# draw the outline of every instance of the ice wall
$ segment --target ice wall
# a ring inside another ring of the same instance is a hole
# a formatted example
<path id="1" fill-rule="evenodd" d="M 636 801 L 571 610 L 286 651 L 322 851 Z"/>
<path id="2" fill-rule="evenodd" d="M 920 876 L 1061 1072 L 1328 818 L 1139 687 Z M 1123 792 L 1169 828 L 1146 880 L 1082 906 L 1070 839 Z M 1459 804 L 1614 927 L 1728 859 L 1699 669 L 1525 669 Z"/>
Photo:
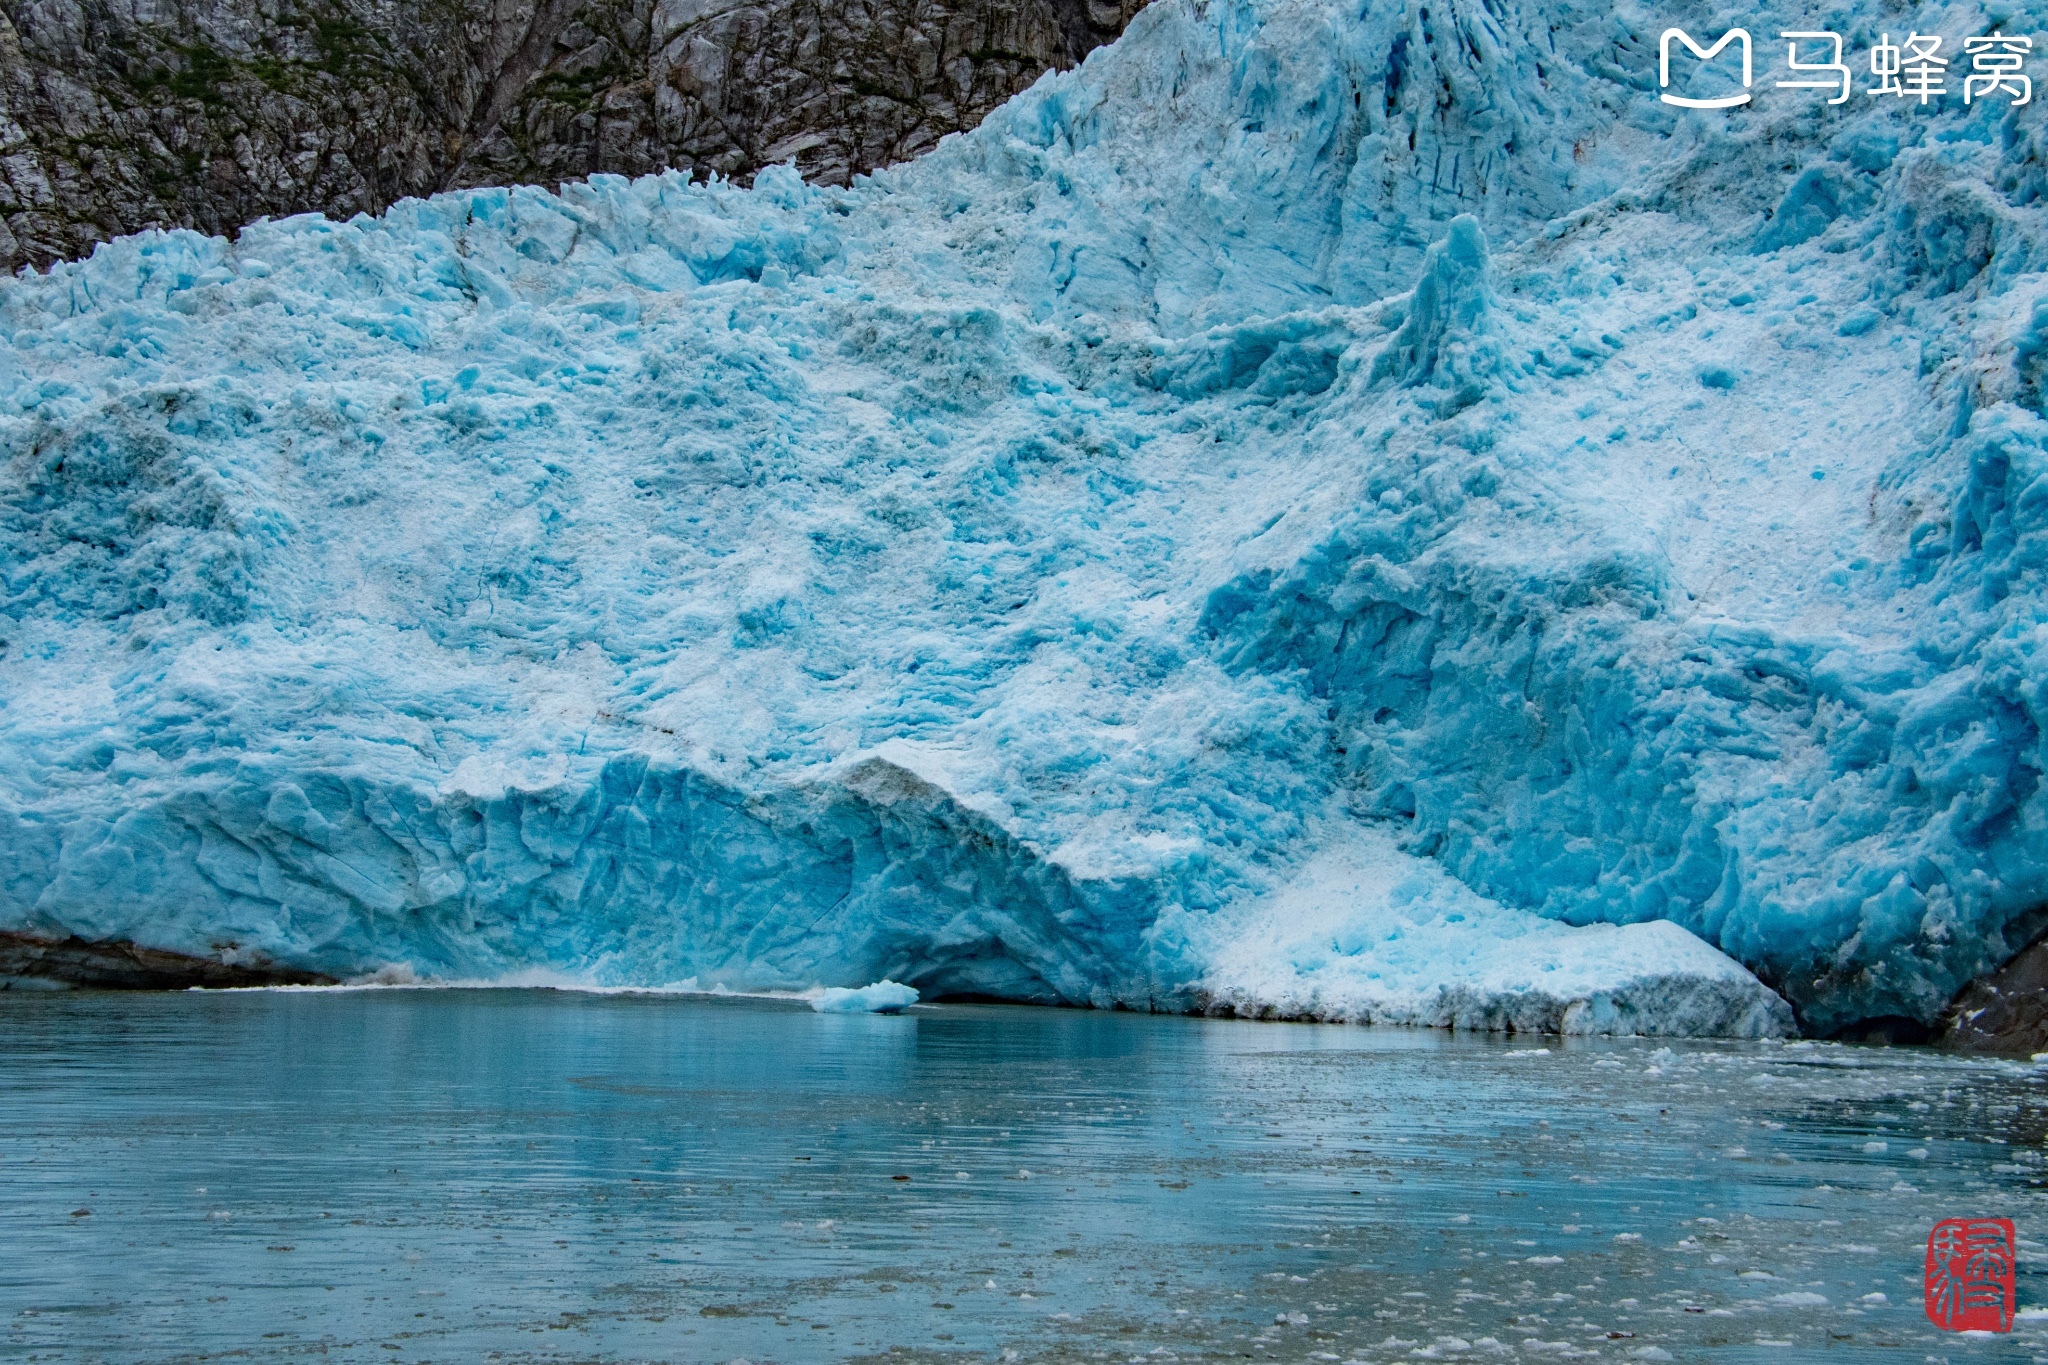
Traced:
<path id="1" fill-rule="evenodd" d="M 664 178 L 446 195 L 366 220 L 257 223 L 234 241 L 148 233 L 0 288 L 0 926 L 282 961 L 343 975 L 393 963 L 456 977 L 544 966 L 608 980 L 795 987 L 901 980 L 924 992 L 1448 1022 L 1750 1033 L 1789 1025 L 1776 988 L 1811 1032 L 1896 1014 L 1921 1019 L 2042 930 L 2041 634 L 2042 106 L 1823 99 L 1767 86 L 1737 112 L 1685 112 L 1656 101 L 1656 34 L 1669 22 L 1718 33 L 1703 12 L 1600 5 L 1160 0 L 1122 39 L 918 162 L 834 192 L 768 172 L 751 192 Z M 1876 8 L 1793 9 L 1773 20 L 1869 40 Z M 1962 4 L 1914 19 L 1959 41 L 1995 17 Z M 1553 991 L 1493 942 L 1542 945 Z"/>

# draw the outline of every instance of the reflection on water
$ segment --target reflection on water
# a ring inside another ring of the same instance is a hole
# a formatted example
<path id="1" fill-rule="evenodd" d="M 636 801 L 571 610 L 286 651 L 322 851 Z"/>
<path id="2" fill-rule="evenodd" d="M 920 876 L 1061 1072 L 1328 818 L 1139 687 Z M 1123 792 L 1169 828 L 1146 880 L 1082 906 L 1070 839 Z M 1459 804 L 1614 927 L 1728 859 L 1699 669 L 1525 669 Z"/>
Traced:
<path id="1" fill-rule="evenodd" d="M 1648 1359 L 2019 1360 L 2048 1356 L 2048 1314 L 1995 1341 L 1935 1333 L 1918 1306 L 1926 1229 L 1944 1215 L 2011 1215 L 2027 1240 L 2048 1227 L 2041 1147 L 2048 1111 L 2033 1068 L 1901 1049 L 1633 1042 L 1520 1043 L 1428 1033 L 978 1006 L 922 1008 L 899 1018 L 821 1015 L 779 1002 L 514 990 L 0 996 L 0 1355 L 12 1359 L 449 1361 L 1199 1360 Z M 2038 1260 L 2022 1259 L 2020 1303 L 2044 1301 Z"/>

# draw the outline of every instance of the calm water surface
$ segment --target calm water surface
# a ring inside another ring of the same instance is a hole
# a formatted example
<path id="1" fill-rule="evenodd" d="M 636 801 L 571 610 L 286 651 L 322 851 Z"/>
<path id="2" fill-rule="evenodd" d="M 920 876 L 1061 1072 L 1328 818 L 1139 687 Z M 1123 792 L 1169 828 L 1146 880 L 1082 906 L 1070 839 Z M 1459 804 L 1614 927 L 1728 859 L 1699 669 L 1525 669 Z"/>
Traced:
<path id="1" fill-rule="evenodd" d="M 825 1016 L 783 1002 L 529 991 L 376 991 L 0 995 L 0 1351 L 7 1360 L 647 1361 L 1032 1360 L 1082 1361 L 1749 1360 L 2048 1360 L 2048 1311 L 1995 1340 L 1935 1333 L 1918 1305 L 1926 1230 L 1944 1215 L 2011 1215 L 2021 1226 L 2021 1306 L 2048 1301 L 2036 1239 L 2048 1228 L 2043 1070 L 1906 1049 L 1608 1041 L 1534 1044 L 1429 1033 L 978 1006 L 923 1007 L 902 1018 Z"/>

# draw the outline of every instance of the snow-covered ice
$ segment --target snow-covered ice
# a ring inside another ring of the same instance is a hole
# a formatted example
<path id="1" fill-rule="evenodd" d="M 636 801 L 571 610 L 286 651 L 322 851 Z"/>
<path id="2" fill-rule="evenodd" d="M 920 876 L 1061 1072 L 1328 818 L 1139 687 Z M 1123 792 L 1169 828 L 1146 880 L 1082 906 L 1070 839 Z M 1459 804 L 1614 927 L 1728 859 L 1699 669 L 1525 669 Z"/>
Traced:
<path id="1" fill-rule="evenodd" d="M 797 991 L 890 979 L 936 994 L 1468 1023 L 1748 1032 L 1803 1028 L 1935 1011 L 2043 928 L 2042 579 L 2048 510 L 2042 104 L 1823 100 L 1760 80 L 1752 107 L 1703 114 L 1656 101 L 1656 34 L 1719 29 L 1699 6 L 1160 0 L 1119 41 L 916 162 L 838 192 L 771 169 L 748 191 L 666 177 L 448 194 L 373 218 L 256 223 L 234 241 L 149 232 L 0 288 L 0 926 L 290 962 L 345 977 L 396 965 L 447 979 L 545 969 L 583 980 Z M 1876 31 L 1868 2 L 1775 13 L 1781 27 Z M 1958 3 L 1919 18 L 1955 38 L 2020 14 Z"/>
<path id="2" fill-rule="evenodd" d="M 1476 895 L 1433 863 L 1402 853 L 1385 832 L 1371 831 L 1346 842 L 1325 845 L 1306 860 L 1292 881 L 1219 918 L 1205 960 L 1210 1008 L 1246 1014 L 1521 1032 L 1666 1034 L 1766 1037 L 1790 1032 L 1793 1023 L 1782 1000 L 1756 987 L 1752 974 L 1700 939 L 1668 921 L 1574 928 Z"/>

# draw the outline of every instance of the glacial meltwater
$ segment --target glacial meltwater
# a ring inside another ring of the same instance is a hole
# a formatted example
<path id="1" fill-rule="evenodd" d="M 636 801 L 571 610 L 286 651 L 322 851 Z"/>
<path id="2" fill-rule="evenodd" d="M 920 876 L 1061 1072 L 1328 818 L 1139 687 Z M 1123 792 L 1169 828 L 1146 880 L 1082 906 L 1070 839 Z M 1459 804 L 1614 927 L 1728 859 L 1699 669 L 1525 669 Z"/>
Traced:
<path id="1" fill-rule="evenodd" d="M 527 990 L 374 990 L 0 996 L 0 1358 L 25 1361 L 769 1361 L 2042 1360 L 2048 1353 L 2039 1239 L 2048 1219 L 2041 1147 L 2048 1107 L 2034 1066 L 1875 1046 L 1522 1039 L 981 1005 L 921 1006 L 900 1017 L 817 1014 L 793 1002 Z M 1925 1239 L 1934 1221 L 1964 1214 L 2015 1218 L 2022 1239 L 2016 1331 L 1997 1337 L 1937 1333 L 1919 1303 Z"/>

